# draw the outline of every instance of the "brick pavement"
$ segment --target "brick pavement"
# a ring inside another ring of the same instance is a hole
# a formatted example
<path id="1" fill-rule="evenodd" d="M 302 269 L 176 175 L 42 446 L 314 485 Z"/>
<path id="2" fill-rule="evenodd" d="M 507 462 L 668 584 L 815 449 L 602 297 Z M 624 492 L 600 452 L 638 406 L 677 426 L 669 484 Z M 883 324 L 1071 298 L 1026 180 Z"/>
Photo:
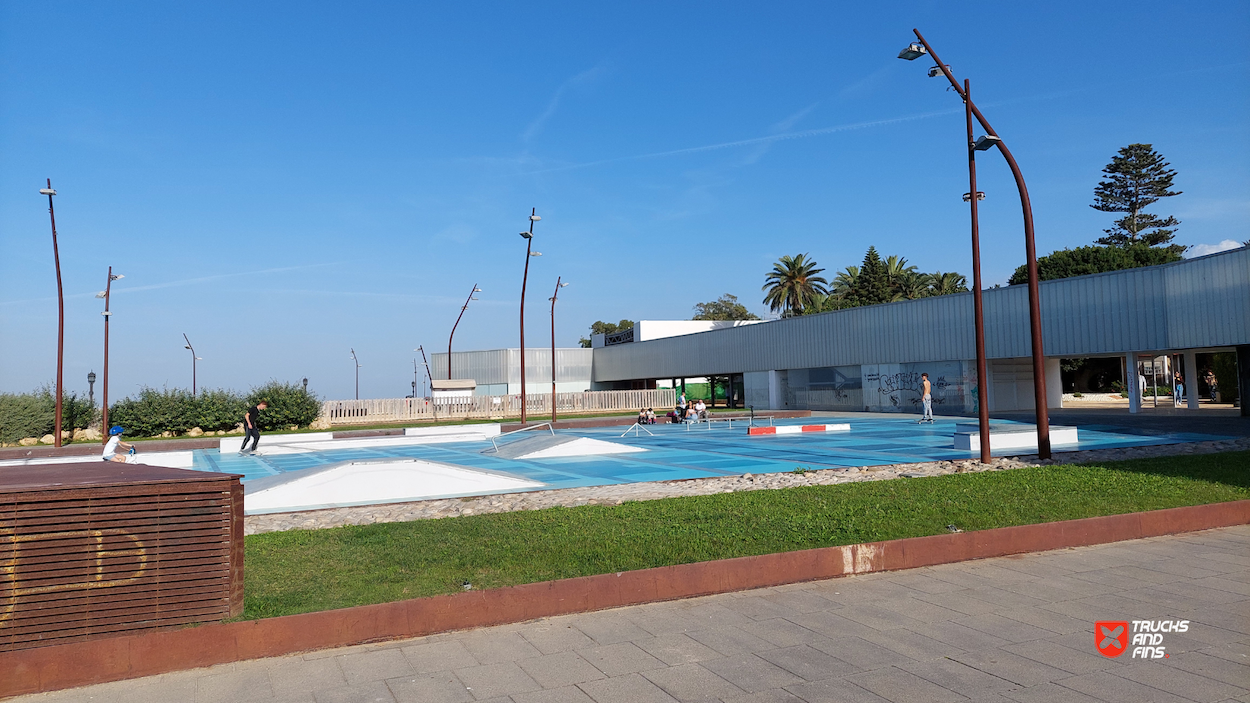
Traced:
<path id="1" fill-rule="evenodd" d="M 519 624 L 220 666 L 12 699 L 24 703 L 191 701 L 198 703 L 395 703 L 483 701 L 498 703 L 612 703 L 683 702 L 764 703 L 976 701 L 989 702 L 1250 701 L 1250 525 L 1197 533 L 816 582 L 554 618 Z M 1095 651 L 1094 620 L 1191 620 L 1187 633 L 1163 635 L 1168 659 L 1106 658 Z"/>

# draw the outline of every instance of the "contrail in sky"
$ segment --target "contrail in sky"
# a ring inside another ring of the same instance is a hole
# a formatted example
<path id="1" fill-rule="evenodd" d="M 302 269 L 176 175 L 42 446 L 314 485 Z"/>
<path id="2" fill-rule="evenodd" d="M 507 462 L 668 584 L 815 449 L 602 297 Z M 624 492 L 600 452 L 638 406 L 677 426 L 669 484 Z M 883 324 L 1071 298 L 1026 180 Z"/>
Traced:
<path id="1" fill-rule="evenodd" d="M 841 125 L 791 132 L 701 146 L 637 155 L 620 157 L 526 172 L 527 175 L 563 171 L 621 162 L 695 153 L 794 139 L 804 138 L 906 122 L 959 113 L 965 111 L 962 107 L 902 117 Z"/>
<path id="2" fill-rule="evenodd" d="M 138 286 L 119 286 L 113 289 L 112 294 L 123 294 L 133 292 L 154 290 L 200 283 L 229 278 L 294 271 L 327 266 L 332 264 L 326 263 L 272 268 L 260 270 L 220 274 Z M 40 298 L 16 300 L 0 301 L 0 305 L 7 305 L 55 300 L 55 297 L 49 296 Z M 74 293 L 65 295 L 66 299 L 94 297 L 96 292 Z"/>

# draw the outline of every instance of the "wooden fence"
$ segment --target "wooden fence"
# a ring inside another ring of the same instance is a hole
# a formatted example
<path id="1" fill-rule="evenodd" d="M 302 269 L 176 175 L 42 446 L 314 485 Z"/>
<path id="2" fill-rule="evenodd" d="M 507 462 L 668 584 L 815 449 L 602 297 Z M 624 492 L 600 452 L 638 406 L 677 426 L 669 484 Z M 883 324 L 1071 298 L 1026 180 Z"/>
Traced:
<path id="1" fill-rule="evenodd" d="M 520 416 L 521 398 L 519 394 L 493 396 L 469 396 L 442 398 L 434 401 L 424 398 L 341 400 L 323 402 L 321 417 L 333 426 L 433 420 L 490 419 L 506 419 Z M 642 408 L 655 408 L 660 415 L 676 405 L 676 392 L 672 389 L 649 390 L 587 391 L 555 394 L 557 413 L 564 415 L 637 411 Z M 548 393 L 527 394 L 527 414 L 531 416 L 550 415 L 552 394 Z"/>

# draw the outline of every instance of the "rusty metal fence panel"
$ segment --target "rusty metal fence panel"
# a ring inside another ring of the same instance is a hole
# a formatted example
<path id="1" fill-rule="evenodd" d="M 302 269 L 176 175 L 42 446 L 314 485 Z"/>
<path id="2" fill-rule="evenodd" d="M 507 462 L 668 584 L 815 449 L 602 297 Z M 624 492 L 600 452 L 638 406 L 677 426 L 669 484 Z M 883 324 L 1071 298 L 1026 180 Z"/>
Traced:
<path id="1" fill-rule="evenodd" d="M 243 601 L 243 494 L 239 475 L 101 462 L 97 464 L 58 464 L 0 469 L 0 651 L 18 650 L 193 623 L 216 621 L 241 614 Z"/>

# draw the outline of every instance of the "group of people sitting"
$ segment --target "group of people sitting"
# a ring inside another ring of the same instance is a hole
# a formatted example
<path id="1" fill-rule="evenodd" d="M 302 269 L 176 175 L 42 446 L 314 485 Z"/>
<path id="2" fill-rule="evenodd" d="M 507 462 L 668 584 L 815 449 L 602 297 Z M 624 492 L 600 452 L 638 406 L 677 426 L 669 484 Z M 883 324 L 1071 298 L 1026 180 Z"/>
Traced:
<path id="1" fill-rule="evenodd" d="M 677 406 L 674 411 L 670 411 L 667 416 L 672 424 L 679 424 L 685 422 L 697 422 L 708 418 L 707 406 L 702 399 L 698 399 L 693 403 L 687 404 L 684 396 L 679 399 Z"/>
<path id="2" fill-rule="evenodd" d="M 651 424 L 656 424 L 656 414 L 652 408 L 647 408 L 645 409 L 640 409 L 638 416 L 637 423 L 642 425 Z"/>

